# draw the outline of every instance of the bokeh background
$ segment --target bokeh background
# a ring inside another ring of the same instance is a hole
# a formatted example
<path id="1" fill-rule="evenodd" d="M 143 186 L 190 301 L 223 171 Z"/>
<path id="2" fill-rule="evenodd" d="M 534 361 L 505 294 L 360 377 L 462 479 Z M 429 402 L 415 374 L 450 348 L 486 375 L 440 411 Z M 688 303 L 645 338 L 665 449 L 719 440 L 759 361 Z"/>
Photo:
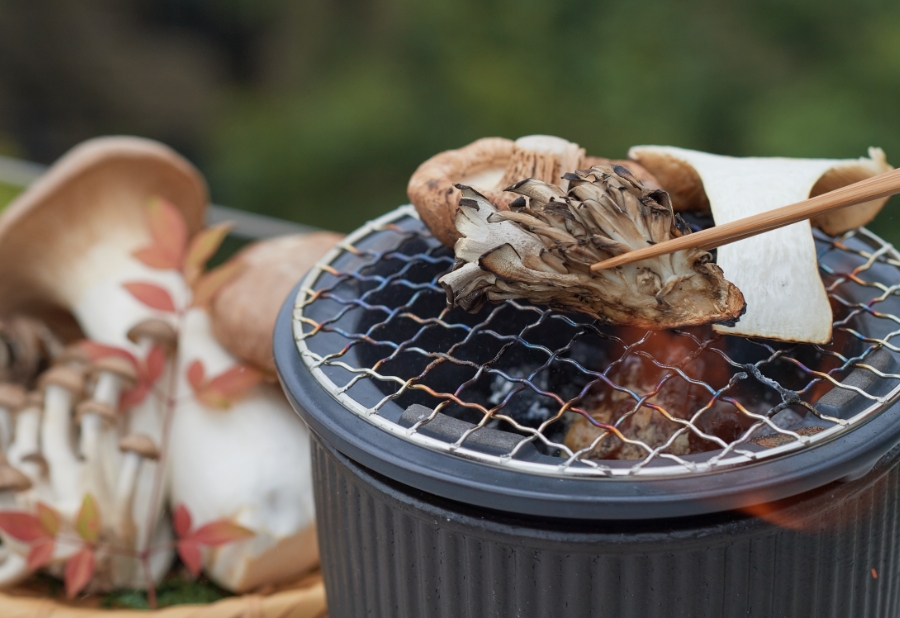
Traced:
<path id="1" fill-rule="evenodd" d="M 577 142 L 593 155 L 620 157 L 635 143 L 665 143 L 729 154 L 846 157 L 864 156 L 868 145 L 882 145 L 893 163 L 900 163 L 900 6 L 895 0 L 749 0 L 726 3 L 709 0 L 614 2 L 607 0 L 382 0 L 12 0 L 0 3 L 0 153 L 48 164 L 80 140 L 101 134 L 128 133 L 164 140 L 191 158 L 207 175 L 215 202 L 344 232 L 406 201 L 405 185 L 415 166 L 433 154 L 490 135 L 555 134 Z M 894 242 L 900 241 L 900 218 L 889 213 L 896 200 L 872 227 Z"/>

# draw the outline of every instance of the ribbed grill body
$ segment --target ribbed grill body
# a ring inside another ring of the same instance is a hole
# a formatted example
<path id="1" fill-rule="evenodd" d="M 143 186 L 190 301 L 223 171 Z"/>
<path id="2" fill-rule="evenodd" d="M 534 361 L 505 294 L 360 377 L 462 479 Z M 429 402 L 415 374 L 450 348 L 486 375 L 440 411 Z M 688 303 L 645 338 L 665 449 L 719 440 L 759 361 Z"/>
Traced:
<path id="1" fill-rule="evenodd" d="M 331 617 L 431 618 L 492 617 L 712 618 L 753 617 L 794 618 L 893 618 L 900 615 L 898 531 L 900 483 L 896 452 L 889 453 L 872 472 L 857 481 L 835 484 L 747 513 L 730 513 L 673 520 L 624 523 L 541 520 L 467 506 L 400 485 L 354 463 L 316 438 L 314 469 L 320 546 Z"/>

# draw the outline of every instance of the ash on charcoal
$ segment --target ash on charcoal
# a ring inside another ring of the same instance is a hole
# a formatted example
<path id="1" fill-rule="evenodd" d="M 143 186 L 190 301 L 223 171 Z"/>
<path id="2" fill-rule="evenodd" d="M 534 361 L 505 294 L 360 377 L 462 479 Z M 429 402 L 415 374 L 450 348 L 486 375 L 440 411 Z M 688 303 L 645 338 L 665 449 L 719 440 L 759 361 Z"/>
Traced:
<path id="1" fill-rule="evenodd" d="M 540 395 L 527 385 L 522 382 L 510 380 L 499 374 L 494 374 L 490 387 L 489 403 L 495 406 L 501 405 L 508 396 L 509 399 L 502 408 L 502 413 L 524 425 L 535 426 L 543 422 L 556 413 L 548 404 L 553 400 Z M 546 371 L 542 371 L 528 381 L 536 388 L 543 391 L 549 391 L 549 377 Z M 534 367 L 508 369 L 507 374 L 510 378 L 527 380 L 529 375 L 538 368 Z"/>

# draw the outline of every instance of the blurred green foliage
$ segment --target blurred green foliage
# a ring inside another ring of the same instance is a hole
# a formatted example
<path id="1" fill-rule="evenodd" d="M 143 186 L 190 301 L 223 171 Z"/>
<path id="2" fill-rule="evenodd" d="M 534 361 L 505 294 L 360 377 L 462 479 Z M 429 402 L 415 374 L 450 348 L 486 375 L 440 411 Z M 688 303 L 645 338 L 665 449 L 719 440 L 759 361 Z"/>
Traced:
<path id="1" fill-rule="evenodd" d="M 582 144 L 593 155 L 620 157 L 635 143 L 664 143 L 736 155 L 851 157 L 864 155 L 870 144 L 884 147 L 891 162 L 900 159 L 900 4 L 886 0 L 778 0 L 647 2 L 500 0 L 382 0 L 131 0 L 119 3 L 85 0 L 75 9 L 60 0 L 0 5 L 0 79 L 0 130 L 28 154 L 46 162 L 80 139 L 103 132 L 134 132 L 169 141 L 192 157 L 208 175 L 214 199 L 220 203 L 345 232 L 405 201 L 405 182 L 418 164 L 435 153 L 489 135 L 555 134 Z M 885 212 L 875 230 L 900 242 L 900 218 Z M 54 33 L 53 39 L 21 35 L 43 29 Z M 11 102 L 31 96 L 28 114 Z"/>

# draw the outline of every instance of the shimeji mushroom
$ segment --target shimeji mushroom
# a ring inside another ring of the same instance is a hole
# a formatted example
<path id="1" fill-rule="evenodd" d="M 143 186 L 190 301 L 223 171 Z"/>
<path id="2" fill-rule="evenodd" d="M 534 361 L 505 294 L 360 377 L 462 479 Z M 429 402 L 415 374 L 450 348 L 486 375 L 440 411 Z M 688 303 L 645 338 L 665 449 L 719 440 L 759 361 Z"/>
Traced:
<path id="1" fill-rule="evenodd" d="M 44 394 L 44 403 L 43 416 L 40 434 L 41 451 L 48 464 L 52 489 L 56 498 L 54 505 L 58 510 L 71 516 L 75 514 L 80 506 L 84 494 L 81 475 L 83 466 L 75 452 L 72 431 L 75 406 L 80 401 L 84 387 L 84 377 L 80 372 L 68 366 L 58 365 L 50 369 L 40 377 L 39 384 Z"/>
<path id="2" fill-rule="evenodd" d="M 0 586 L 8 586 L 17 583 L 25 578 L 30 574 L 27 565 L 28 545 L 16 540 L 7 535 L 3 535 L 3 545 L 0 549 Z M 0 510 L 15 510 L 17 506 L 16 494 L 30 489 L 32 484 L 28 477 L 14 467 L 10 465 L 5 456 L 0 453 Z"/>
<path id="3" fill-rule="evenodd" d="M 20 385 L 12 383 L 2 383 L 0 386 L 0 452 L 6 453 L 12 443 L 13 435 L 13 425 L 12 418 L 14 413 L 21 408 L 25 401 L 26 393 L 25 389 Z"/>
<path id="4" fill-rule="evenodd" d="M 487 301 L 498 302 L 509 299 L 523 299 L 557 308 L 582 312 L 612 323 L 647 328 L 671 328 L 714 322 L 732 322 L 740 317 L 745 304 L 738 288 L 726 281 L 706 250 L 687 250 L 591 275 L 591 264 L 634 249 L 689 233 L 689 228 L 672 211 L 666 192 L 646 188 L 621 166 L 600 166 L 566 175 L 571 185 L 567 193 L 555 186 L 531 179 L 519 183 L 508 189 L 528 198 L 508 212 L 499 211 L 475 190 L 464 186 L 455 225 L 463 237 L 455 244 L 456 263 L 454 269 L 440 279 L 450 303 L 475 312 Z"/>
<path id="5" fill-rule="evenodd" d="M 44 401 L 42 391 L 34 391 L 27 394 L 20 409 L 16 412 L 15 425 L 15 437 L 9 448 L 8 457 L 12 464 L 22 470 L 35 483 L 43 477 L 44 468 L 38 462 L 32 461 L 34 457 L 40 454 L 39 440 L 43 405 Z"/>
<path id="6" fill-rule="evenodd" d="M 710 209 L 717 224 L 722 224 L 787 205 L 891 169 L 880 149 L 870 149 L 870 159 L 844 160 L 728 157 L 671 147 L 639 146 L 631 149 L 629 155 L 653 172 L 665 189 L 672 190 L 681 209 Z M 714 328 L 721 333 L 803 342 L 826 343 L 831 339 L 832 311 L 818 271 L 817 258 L 809 221 L 804 221 L 718 248 L 717 263 L 726 275 L 742 292 L 747 302 L 747 312 L 735 326 L 718 325 Z M 812 221 L 828 233 L 836 234 L 866 223 L 872 219 L 887 199 L 882 199 L 840 210 Z"/>
<path id="7" fill-rule="evenodd" d="M 64 314 L 73 314 L 86 337 L 101 343 L 141 352 L 128 338 L 129 331 L 143 320 L 160 317 L 158 312 L 137 301 L 122 285 L 128 281 L 144 281 L 163 287 L 178 305 L 186 305 L 190 293 L 180 272 L 149 268 L 131 255 L 151 242 L 146 206 L 154 196 L 169 201 L 179 209 L 191 234 L 201 229 L 208 200 L 204 181 L 188 162 L 161 144 L 137 138 L 102 138 L 84 143 L 67 154 L 14 201 L 0 217 L 0 315 L 23 310 L 54 323 Z M 79 470 L 84 467 L 71 444 L 71 430 L 59 426 L 63 416 L 57 388 L 53 397 L 49 391 L 42 425 L 41 453 L 48 462 L 54 495 L 50 504 L 68 516 L 73 516 L 85 489 Z M 152 527 L 151 542 L 163 548 L 152 555 L 151 564 L 154 579 L 159 582 L 171 563 L 171 527 L 162 510 L 162 504 L 150 514 L 148 497 L 153 487 L 139 487 L 134 505 L 139 514 L 138 527 Z M 149 398 L 126 414 L 124 431 L 139 431 L 159 440 L 162 435 L 162 410 L 155 398 Z M 108 487 L 114 487 L 119 466 L 105 465 Z M 136 577 L 112 584 L 145 586 L 145 579 Z M 112 454 L 118 463 L 122 456 L 115 447 Z M 60 366 L 72 369 L 78 359 Z"/>
<path id="8" fill-rule="evenodd" d="M 118 536 L 130 545 L 136 544 L 136 537 L 137 529 L 133 516 L 133 506 L 139 471 L 142 462 L 146 460 L 156 461 L 159 457 L 159 451 L 153 440 L 144 434 L 129 434 L 119 441 L 118 446 L 124 455 L 121 465 L 115 491 L 113 517 L 114 526 Z"/>
<path id="9" fill-rule="evenodd" d="M 105 356 L 89 365 L 88 373 L 93 379 L 93 390 L 90 398 L 96 405 L 82 407 L 79 417 L 81 431 L 80 452 L 86 463 L 86 473 L 99 493 L 107 496 L 109 488 L 113 487 L 117 476 L 117 465 L 119 461 L 118 437 L 119 421 L 118 410 L 120 398 L 123 392 L 134 386 L 137 379 L 136 369 L 130 361 L 120 356 Z"/>
<path id="10" fill-rule="evenodd" d="M 527 178 L 533 178 L 546 182 L 566 186 L 563 174 L 576 169 L 601 164 L 619 164 L 628 166 L 631 173 L 652 188 L 656 188 L 654 179 L 639 164 L 585 156 L 585 151 L 576 144 L 555 136 L 531 135 L 514 141 L 501 138 L 482 138 L 460 149 L 442 152 L 421 164 L 410 179 L 407 190 L 409 198 L 428 228 L 444 245 L 451 247 L 459 237 L 454 221 L 460 194 L 456 184 L 471 186 L 500 210 L 508 210 L 510 204 L 518 197 L 504 188 Z"/>

